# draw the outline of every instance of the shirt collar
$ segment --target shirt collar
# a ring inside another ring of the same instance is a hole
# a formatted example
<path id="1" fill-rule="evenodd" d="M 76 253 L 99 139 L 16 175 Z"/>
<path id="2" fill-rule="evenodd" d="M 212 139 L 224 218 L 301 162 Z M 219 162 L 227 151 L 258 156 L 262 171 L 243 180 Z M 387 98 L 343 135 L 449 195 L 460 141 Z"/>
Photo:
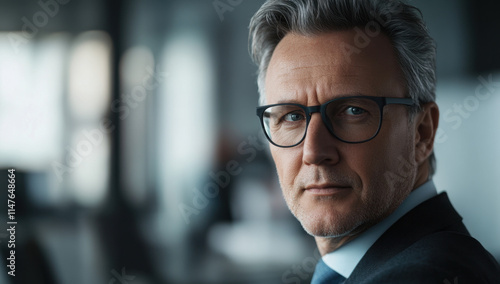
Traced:
<path id="1" fill-rule="evenodd" d="M 356 266 L 368 250 L 385 231 L 390 227 L 399 219 L 408 212 L 421 203 L 437 195 L 437 192 L 434 184 L 432 180 L 429 180 L 418 188 L 412 191 L 409 195 L 393 213 L 377 224 L 373 226 L 351 241 L 342 246 L 336 250 L 323 256 L 322 259 L 329 267 L 343 276 L 347 279 L 351 274 Z"/>

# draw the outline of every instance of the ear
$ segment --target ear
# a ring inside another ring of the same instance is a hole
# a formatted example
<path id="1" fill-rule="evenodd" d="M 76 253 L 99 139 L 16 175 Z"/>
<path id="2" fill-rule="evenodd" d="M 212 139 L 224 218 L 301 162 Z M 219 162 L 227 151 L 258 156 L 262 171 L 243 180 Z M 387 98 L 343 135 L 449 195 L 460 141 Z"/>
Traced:
<path id="1" fill-rule="evenodd" d="M 415 120 L 415 159 L 417 164 L 420 165 L 428 159 L 431 154 L 433 149 L 434 141 L 439 122 L 439 108 L 435 102 L 429 102 L 421 106 L 421 111 L 416 115 Z"/>

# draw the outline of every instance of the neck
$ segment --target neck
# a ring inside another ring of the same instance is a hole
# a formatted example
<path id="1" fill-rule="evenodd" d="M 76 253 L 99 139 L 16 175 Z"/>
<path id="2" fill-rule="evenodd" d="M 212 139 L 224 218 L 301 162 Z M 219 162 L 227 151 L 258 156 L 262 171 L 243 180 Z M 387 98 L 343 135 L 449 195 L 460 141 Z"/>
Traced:
<path id="1" fill-rule="evenodd" d="M 361 234 L 373 225 L 373 223 L 365 224 L 357 228 L 353 231 L 346 235 L 338 237 L 314 237 L 321 256 L 327 254 L 336 250 L 345 244 L 359 236 Z"/>
<path id="2" fill-rule="evenodd" d="M 349 236 L 350 237 L 337 238 L 333 238 L 315 237 L 315 240 L 321 256 L 323 256 L 327 254 L 336 250 L 344 244 L 354 238 Z"/>

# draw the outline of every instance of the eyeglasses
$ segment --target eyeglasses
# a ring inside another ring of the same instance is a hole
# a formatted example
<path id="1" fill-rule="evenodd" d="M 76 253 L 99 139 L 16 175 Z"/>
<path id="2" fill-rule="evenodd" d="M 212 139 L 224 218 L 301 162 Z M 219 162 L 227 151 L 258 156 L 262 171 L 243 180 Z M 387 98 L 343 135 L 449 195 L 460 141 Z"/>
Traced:
<path id="1" fill-rule="evenodd" d="M 304 140 L 312 114 L 319 112 L 324 123 L 331 134 L 342 142 L 349 143 L 361 143 L 369 141 L 377 136 L 380 130 L 383 118 L 383 109 L 385 105 L 396 104 L 411 106 L 417 106 L 411 98 L 397 98 L 362 96 L 352 96 L 334 99 L 320 105 L 314 106 L 306 106 L 298 104 L 290 103 L 275 104 L 257 107 L 257 115 L 260 119 L 264 131 L 268 140 L 276 146 L 285 148 L 289 147 L 293 147 L 299 144 Z"/>

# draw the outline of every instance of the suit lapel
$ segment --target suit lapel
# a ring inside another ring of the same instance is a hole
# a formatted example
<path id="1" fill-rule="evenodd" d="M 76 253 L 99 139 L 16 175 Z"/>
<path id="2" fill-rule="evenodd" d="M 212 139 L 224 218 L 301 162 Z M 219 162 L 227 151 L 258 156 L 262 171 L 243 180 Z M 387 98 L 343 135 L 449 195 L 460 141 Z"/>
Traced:
<path id="1" fill-rule="evenodd" d="M 417 206 L 402 217 L 383 234 L 372 246 L 358 264 L 351 275 L 345 283 L 357 283 L 364 279 L 369 275 L 374 272 L 387 261 L 420 239 L 432 233 L 445 230 L 460 232 L 469 235 L 462 222 L 462 218 L 455 210 L 451 204 L 446 193 L 442 193 Z"/>

